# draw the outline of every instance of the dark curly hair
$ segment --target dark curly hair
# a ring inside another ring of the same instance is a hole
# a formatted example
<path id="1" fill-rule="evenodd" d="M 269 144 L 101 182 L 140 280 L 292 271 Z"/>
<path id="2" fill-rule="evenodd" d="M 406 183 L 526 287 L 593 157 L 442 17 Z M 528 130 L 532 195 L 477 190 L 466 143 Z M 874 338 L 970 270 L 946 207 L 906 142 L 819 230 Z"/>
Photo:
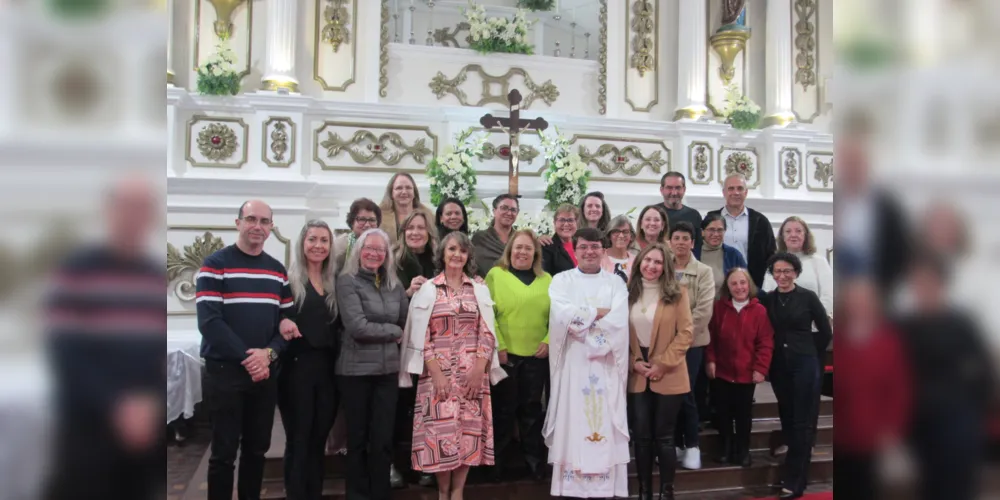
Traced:
<path id="1" fill-rule="evenodd" d="M 375 214 L 377 221 L 377 227 L 381 226 L 382 220 L 382 209 L 374 202 L 367 198 L 360 198 L 351 203 L 346 220 L 346 222 L 349 228 L 353 228 L 353 224 L 359 212 L 363 210 L 370 211 Z"/>
<path id="2" fill-rule="evenodd" d="M 767 264 L 767 271 L 773 276 L 774 265 L 778 262 L 786 262 L 792 266 L 797 276 L 802 273 L 802 264 L 800 259 L 792 253 L 784 252 L 777 252 L 768 259 Z"/>

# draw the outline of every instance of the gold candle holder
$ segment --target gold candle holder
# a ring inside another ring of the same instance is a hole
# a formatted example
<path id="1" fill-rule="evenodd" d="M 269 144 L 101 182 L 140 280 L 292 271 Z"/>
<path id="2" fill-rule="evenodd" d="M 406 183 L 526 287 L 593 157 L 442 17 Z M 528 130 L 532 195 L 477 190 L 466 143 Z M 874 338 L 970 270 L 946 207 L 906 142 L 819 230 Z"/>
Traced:
<path id="1" fill-rule="evenodd" d="M 731 30 L 721 31 L 716 33 L 710 37 L 710 41 L 713 48 L 719 56 L 722 63 L 719 69 L 719 75 L 727 86 L 733 79 L 735 75 L 735 59 L 739 53 L 745 49 L 747 40 L 750 38 L 750 30 L 741 29 L 739 30 Z"/>
<path id="2" fill-rule="evenodd" d="M 214 30 L 216 34 L 221 40 L 228 40 L 232 33 L 232 15 L 236 8 L 247 0 L 207 0 L 214 6 L 216 13 L 216 20 L 214 23 Z"/>

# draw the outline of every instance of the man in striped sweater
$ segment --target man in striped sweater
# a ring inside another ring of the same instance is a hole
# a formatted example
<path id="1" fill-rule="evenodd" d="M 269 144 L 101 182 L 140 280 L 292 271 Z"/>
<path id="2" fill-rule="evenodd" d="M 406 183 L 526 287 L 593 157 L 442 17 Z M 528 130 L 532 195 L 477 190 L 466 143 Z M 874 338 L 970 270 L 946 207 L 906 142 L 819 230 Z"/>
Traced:
<path id="1" fill-rule="evenodd" d="M 285 267 L 263 251 L 263 244 L 269 236 L 273 225 L 273 212 L 265 202 L 254 200 L 242 204 L 236 224 L 239 234 L 237 242 L 207 257 L 197 275 L 197 313 L 199 329 L 203 337 L 200 355 L 205 359 L 207 402 L 212 420 L 212 444 L 208 475 L 208 500 L 231 500 L 235 460 L 242 443 L 237 489 L 239 499 L 259 499 L 264 465 L 264 455 L 269 447 L 277 395 L 275 361 L 286 343 L 279 330 L 290 337 L 297 334 L 296 325 L 283 313 L 294 304 Z"/>

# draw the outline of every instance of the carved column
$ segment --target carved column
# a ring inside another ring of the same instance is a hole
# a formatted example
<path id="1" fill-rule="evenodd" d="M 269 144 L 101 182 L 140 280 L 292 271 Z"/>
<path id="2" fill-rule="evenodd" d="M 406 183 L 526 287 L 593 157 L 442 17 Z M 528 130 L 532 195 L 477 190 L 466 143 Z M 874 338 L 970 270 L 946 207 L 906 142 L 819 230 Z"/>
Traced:
<path id="1" fill-rule="evenodd" d="M 265 69 L 262 81 L 262 89 L 270 91 L 285 89 L 291 92 L 298 92 L 298 82 L 295 76 L 295 38 L 297 26 L 296 12 L 298 0 L 268 0 L 266 4 L 267 8 L 267 21 L 265 55 Z"/>
<path id="2" fill-rule="evenodd" d="M 173 41 L 173 32 L 174 0 L 166 0 L 167 28 L 167 70 L 166 80 L 168 86 L 173 86 L 175 74 L 172 67 Z"/>
<path id="3" fill-rule="evenodd" d="M 767 0 L 766 7 L 766 112 L 761 124 L 762 128 L 773 126 L 784 126 L 794 120 L 792 109 L 793 70 L 792 65 L 792 0 Z"/>
<path id="4" fill-rule="evenodd" d="M 673 120 L 690 119 L 697 119 L 707 112 L 705 102 L 707 91 L 707 53 L 706 4 L 704 0 L 679 0 L 678 47 L 678 63 L 677 108 Z"/>

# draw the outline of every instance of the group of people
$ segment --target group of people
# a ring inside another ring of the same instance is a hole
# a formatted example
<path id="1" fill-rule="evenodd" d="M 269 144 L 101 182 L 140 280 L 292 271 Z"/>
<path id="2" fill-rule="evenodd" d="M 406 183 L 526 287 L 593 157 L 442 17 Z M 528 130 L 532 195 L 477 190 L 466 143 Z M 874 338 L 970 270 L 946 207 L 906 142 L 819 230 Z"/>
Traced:
<path id="1" fill-rule="evenodd" d="M 676 467 L 701 468 L 699 432 L 708 393 L 725 449 L 719 461 L 750 466 L 751 410 L 755 385 L 770 379 L 777 397 L 787 454 L 780 497 L 795 498 L 804 493 L 818 415 L 821 365 L 832 337 L 831 267 L 818 255 L 807 223 L 790 216 L 775 235 L 767 218 L 746 206 L 746 181 L 739 175 L 724 180 L 725 207 L 704 216 L 682 203 L 686 179 L 672 171 L 660 180 L 664 203 L 642 208 L 635 227 L 627 216 L 612 217 L 602 194 L 589 192 L 578 205 L 561 205 L 554 211 L 554 236 L 514 227 L 520 207 L 516 196 L 501 195 L 493 200 L 493 225 L 470 236 L 466 207 L 457 199 L 446 199 L 433 211 L 422 203 L 414 180 L 404 172 L 392 176 L 381 205 L 364 198 L 353 201 L 346 217 L 350 231 L 337 237 L 324 221 L 310 220 L 300 233 L 289 270 L 262 250 L 274 221 L 270 208 L 260 200 L 243 203 L 237 216 L 238 241 L 207 258 L 197 276 L 197 310 L 214 432 L 208 478 L 209 499 L 231 498 L 236 452 L 240 448 L 239 497 L 258 498 L 276 403 L 286 432 L 285 481 L 289 498 L 321 497 L 324 449 L 339 408 L 347 427 L 347 498 L 388 498 L 395 469 L 412 469 L 424 484 L 436 482 L 440 498 L 460 499 L 471 466 L 490 466 L 494 478 L 504 477 L 516 427 L 520 450 L 531 476 L 541 481 L 551 472 L 551 495 L 578 497 L 628 496 L 629 444 L 634 446 L 640 498 L 652 499 L 654 462 L 659 461 L 659 499 L 673 499 Z M 410 442 L 409 463 L 394 463 L 396 444 Z"/>

